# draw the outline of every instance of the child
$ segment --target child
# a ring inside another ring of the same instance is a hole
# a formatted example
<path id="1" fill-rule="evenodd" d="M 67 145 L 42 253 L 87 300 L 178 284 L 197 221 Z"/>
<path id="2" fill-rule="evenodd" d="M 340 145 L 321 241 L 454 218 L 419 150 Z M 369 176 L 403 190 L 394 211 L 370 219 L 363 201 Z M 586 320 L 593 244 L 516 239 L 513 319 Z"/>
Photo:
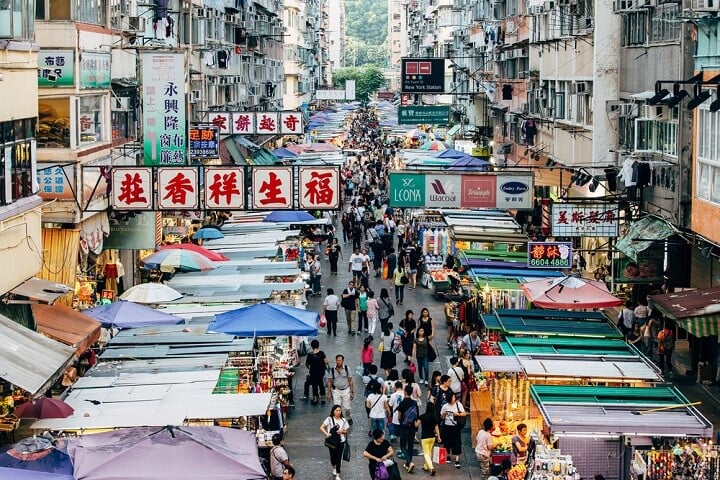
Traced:
<path id="1" fill-rule="evenodd" d="M 363 374 L 364 376 L 368 375 L 368 371 L 369 367 L 373 364 L 374 356 L 374 348 L 372 344 L 373 340 L 372 334 L 365 338 L 363 346 L 361 352 L 361 359 L 363 366 Z"/>
<path id="2" fill-rule="evenodd" d="M 367 314 L 369 325 L 369 334 L 374 335 L 378 319 L 379 313 L 379 305 L 378 300 L 373 297 L 375 297 L 374 293 L 371 289 L 368 293 L 367 308 Z"/>
<path id="3" fill-rule="evenodd" d="M 369 290 L 369 272 L 367 266 L 363 266 L 361 271 L 360 278 L 360 285 L 365 287 L 365 288 Z"/>

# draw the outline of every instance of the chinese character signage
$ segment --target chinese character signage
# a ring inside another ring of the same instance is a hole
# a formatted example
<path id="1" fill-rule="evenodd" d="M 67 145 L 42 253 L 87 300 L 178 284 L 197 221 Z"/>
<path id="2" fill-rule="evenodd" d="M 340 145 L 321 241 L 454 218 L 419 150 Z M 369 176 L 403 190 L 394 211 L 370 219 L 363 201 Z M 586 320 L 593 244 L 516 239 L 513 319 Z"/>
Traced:
<path id="1" fill-rule="evenodd" d="M 80 88 L 85 89 L 101 89 L 110 88 L 111 84 L 111 53 L 97 53 L 81 52 L 80 57 Z"/>
<path id="2" fill-rule="evenodd" d="M 403 125 L 434 124 L 448 124 L 450 115 L 450 106 L 398 106 L 398 124 Z"/>
<path id="3" fill-rule="evenodd" d="M 445 90 L 445 59 L 431 58 L 424 59 L 408 58 L 401 59 L 401 91 L 404 93 L 443 93 Z"/>
<path id="4" fill-rule="evenodd" d="M 41 163 L 38 166 L 37 179 L 39 187 L 39 196 L 46 200 L 60 199 L 67 200 L 75 199 L 73 190 L 70 186 L 70 181 L 75 178 L 74 165 L 69 165 L 59 166 L 61 165 L 46 166 Z"/>
<path id="5" fill-rule="evenodd" d="M 303 132 L 303 127 L 302 116 L 300 112 L 280 112 L 280 130 L 282 134 L 292 134 L 301 135 Z"/>
<path id="6" fill-rule="evenodd" d="M 208 117 L 209 122 L 214 126 L 217 127 L 220 134 L 228 134 L 232 133 L 232 117 L 231 113 L 225 112 L 209 112 Z"/>
<path id="7" fill-rule="evenodd" d="M 558 269 L 571 268 L 572 264 L 572 242 L 528 242 L 528 262 L 527 264 L 529 268 L 541 268 Z"/>
<path id="8" fill-rule="evenodd" d="M 232 114 L 232 119 L 231 132 L 234 134 L 255 134 L 255 113 L 249 112 L 236 112 Z"/>
<path id="9" fill-rule="evenodd" d="M 339 208 L 340 178 L 339 169 L 330 167 L 326 168 L 318 167 L 299 167 L 299 204 L 301 209 L 329 209 L 333 210 Z"/>
<path id="10" fill-rule="evenodd" d="M 533 177 L 529 174 L 477 174 L 447 175 L 427 173 L 390 172 L 390 205 L 394 207 L 408 207 L 412 208 L 431 207 L 458 208 L 497 208 L 519 210 L 531 210 L 533 206 Z"/>
<path id="11" fill-rule="evenodd" d="M 614 203 L 555 203 L 552 207 L 552 234 L 556 237 L 577 237 L 582 236 L 589 237 L 618 237 L 618 204 Z"/>
<path id="12" fill-rule="evenodd" d="M 189 153 L 190 159 L 206 159 L 219 158 L 219 134 L 218 127 L 214 126 L 209 126 L 198 125 L 189 127 L 188 134 Z"/>
<path id="13" fill-rule="evenodd" d="M 208 122 L 218 128 L 220 134 L 262 134 L 266 135 L 279 134 L 291 134 L 300 135 L 304 132 L 303 118 L 301 113 L 292 111 L 274 112 L 219 112 L 215 111 L 208 113 Z"/>
<path id="14" fill-rule="evenodd" d="M 158 201 L 158 205 L 160 209 L 168 209 L 172 210 L 187 209 L 194 209 L 198 208 L 199 201 L 198 186 L 198 171 L 194 168 L 188 168 L 162 167 L 157 169 Z"/>
<path id="15" fill-rule="evenodd" d="M 185 75 L 184 54 L 166 53 L 143 53 L 142 58 L 143 137 L 144 165 L 183 165 L 187 162 L 185 156 L 186 148 Z"/>
<path id="16" fill-rule="evenodd" d="M 253 209 L 291 209 L 293 206 L 294 195 L 292 167 L 254 167 L 252 170 L 252 185 Z"/>
<path id="17" fill-rule="evenodd" d="M 38 55 L 38 87 L 72 87 L 74 84 L 74 50 L 41 50 Z"/>
<path id="18" fill-rule="evenodd" d="M 245 205 L 245 191 L 244 170 L 240 167 L 205 167 L 205 209 L 237 210 L 244 209 Z"/>
<path id="19" fill-rule="evenodd" d="M 256 113 L 256 122 L 257 134 L 276 134 L 280 132 L 280 129 L 278 123 L 278 114 L 274 112 L 265 112 L 261 113 Z"/>
<path id="20" fill-rule="evenodd" d="M 112 169 L 112 203 L 113 209 L 121 211 L 146 210 L 151 210 L 153 207 L 153 177 L 151 168 L 143 167 L 116 167 Z"/>

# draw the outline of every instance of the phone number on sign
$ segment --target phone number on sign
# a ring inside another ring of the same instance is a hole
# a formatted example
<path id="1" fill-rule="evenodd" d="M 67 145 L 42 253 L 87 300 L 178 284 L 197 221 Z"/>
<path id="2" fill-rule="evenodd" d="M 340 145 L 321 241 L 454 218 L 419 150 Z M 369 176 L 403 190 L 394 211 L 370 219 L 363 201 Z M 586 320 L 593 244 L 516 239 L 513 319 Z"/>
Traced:
<path id="1" fill-rule="evenodd" d="M 565 268 L 570 268 L 570 259 L 566 258 L 566 259 L 559 258 L 553 259 L 542 258 L 540 259 L 529 259 L 527 264 L 531 267 Z"/>

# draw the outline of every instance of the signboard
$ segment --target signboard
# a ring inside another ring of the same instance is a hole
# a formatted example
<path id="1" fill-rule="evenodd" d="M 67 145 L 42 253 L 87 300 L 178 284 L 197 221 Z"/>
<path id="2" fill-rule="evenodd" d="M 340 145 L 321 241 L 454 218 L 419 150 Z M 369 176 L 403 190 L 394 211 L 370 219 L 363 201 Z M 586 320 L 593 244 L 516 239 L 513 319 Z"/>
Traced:
<path id="1" fill-rule="evenodd" d="M 208 122 L 212 125 L 218 128 L 219 134 L 261 134 L 265 135 L 280 134 L 294 134 L 299 135 L 303 133 L 304 129 L 303 119 L 301 113 L 293 111 L 249 112 L 230 112 L 214 111 L 208 113 Z"/>
<path id="2" fill-rule="evenodd" d="M 450 106 L 398 106 L 398 123 L 402 125 L 433 124 L 449 124 Z"/>
<path id="3" fill-rule="evenodd" d="M 197 209 L 199 204 L 198 183 L 198 170 L 194 168 L 183 168 L 163 167 L 157 169 L 158 201 L 159 209 L 178 210 Z"/>
<path id="4" fill-rule="evenodd" d="M 190 127 L 188 131 L 188 139 L 189 155 L 191 160 L 198 159 L 210 159 L 219 158 L 219 132 L 217 126 L 198 125 Z"/>
<path id="5" fill-rule="evenodd" d="M 74 50 L 41 50 L 38 55 L 38 87 L 72 87 L 74 84 Z"/>
<path id="6" fill-rule="evenodd" d="M 253 209 L 291 209 L 293 205 L 294 195 L 292 167 L 254 167 L 252 170 L 252 202 Z"/>
<path id="7" fill-rule="evenodd" d="M 345 99 L 348 100 L 352 101 L 356 99 L 356 81 L 351 79 L 347 79 L 345 85 Z"/>
<path id="8" fill-rule="evenodd" d="M 572 267 L 572 242 L 528 242 L 528 260 L 527 267 L 532 268 L 564 269 Z"/>
<path id="9" fill-rule="evenodd" d="M 39 189 L 38 195 L 45 200 L 59 199 L 68 200 L 74 199 L 75 195 L 70 185 L 69 179 L 74 179 L 74 165 L 57 165 L 47 166 L 42 163 L 38 164 L 37 178 Z"/>
<path id="10" fill-rule="evenodd" d="M 533 176 L 529 174 L 473 174 L 447 175 L 431 173 L 390 172 L 390 206 L 415 208 L 430 207 L 459 208 L 496 208 L 520 210 L 531 210 L 533 206 Z"/>
<path id="11" fill-rule="evenodd" d="M 156 214 L 153 212 L 147 212 L 137 213 L 132 218 L 119 212 L 113 211 L 109 213 L 109 235 L 104 241 L 104 248 L 109 249 L 132 250 L 153 249 L 156 247 L 155 240 L 155 220 Z"/>
<path id="12" fill-rule="evenodd" d="M 617 203 L 553 203 L 552 208 L 552 235 L 556 237 L 617 237 L 619 221 L 617 212 L 619 207 Z"/>
<path id="13" fill-rule="evenodd" d="M 111 87 L 111 53 L 99 53 L 81 52 L 80 57 L 80 89 L 105 89 Z"/>
<path id="14" fill-rule="evenodd" d="M 280 132 L 280 128 L 278 122 L 278 116 L 277 112 L 262 112 L 256 114 L 256 131 L 255 133 L 259 134 L 272 135 L 276 134 Z"/>
<path id="15" fill-rule="evenodd" d="M 209 122 L 214 126 L 217 127 L 220 134 L 228 134 L 232 133 L 232 114 L 229 112 L 210 112 L 208 115 Z"/>
<path id="16" fill-rule="evenodd" d="M 152 169 L 147 167 L 114 167 L 111 174 L 112 182 L 112 205 L 114 210 L 125 211 L 151 210 L 153 206 L 153 181 Z"/>
<path id="17" fill-rule="evenodd" d="M 340 89 L 319 89 L 315 91 L 315 98 L 318 100 L 345 100 L 346 90 Z"/>
<path id="18" fill-rule="evenodd" d="M 664 281 L 664 260 L 665 258 L 664 245 L 662 242 L 656 245 L 637 253 L 637 262 L 628 257 L 614 260 L 614 281 L 617 283 L 653 283 L 662 284 Z"/>
<path id="19" fill-rule="evenodd" d="M 299 167 L 299 190 L 300 188 L 299 202 L 300 208 L 309 210 L 326 209 L 338 209 L 340 205 L 339 201 L 340 193 L 340 174 L 337 168 L 330 167 L 326 168 L 318 167 Z"/>
<path id="20" fill-rule="evenodd" d="M 186 102 L 184 53 L 142 53 L 143 148 L 145 165 L 186 165 Z"/>
<path id="21" fill-rule="evenodd" d="M 302 115 L 298 112 L 280 112 L 280 128 L 281 134 L 286 135 L 293 134 L 298 135 L 302 135 L 304 130 L 303 126 Z"/>
<path id="22" fill-rule="evenodd" d="M 444 93 L 445 89 L 445 59 L 439 58 L 418 59 L 404 58 L 401 61 L 401 91 L 405 93 Z"/>
<path id="23" fill-rule="evenodd" d="M 205 209 L 238 210 L 244 208 L 246 191 L 244 171 L 242 167 L 207 167 L 205 170 Z"/>

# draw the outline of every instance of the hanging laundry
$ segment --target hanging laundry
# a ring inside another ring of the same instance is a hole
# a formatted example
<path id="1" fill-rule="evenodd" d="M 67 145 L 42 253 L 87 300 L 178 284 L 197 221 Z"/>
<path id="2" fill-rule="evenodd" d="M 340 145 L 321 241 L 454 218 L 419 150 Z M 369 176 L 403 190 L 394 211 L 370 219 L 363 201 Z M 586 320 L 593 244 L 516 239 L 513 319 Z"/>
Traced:
<path id="1" fill-rule="evenodd" d="M 512 96 L 513 92 L 512 84 L 504 84 L 502 88 L 502 100 L 512 100 Z"/>
<path id="2" fill-rule="evenodd" d="M 217 52 L 218 66 L 218 68 L 223 69 L 227 69 L 229 65 L 229 52 L 226 50 L 221 50 Z"/>
<path id="3" fill-rule="evenodd" d="M 537 133 L 537 128 L 534 120 L 530 119 L 522 122 L 521 127 L 521 133 L 524 139 L 524 145 L 529 146 L 535 145 L 534 144 L 535 137 Z"/>

